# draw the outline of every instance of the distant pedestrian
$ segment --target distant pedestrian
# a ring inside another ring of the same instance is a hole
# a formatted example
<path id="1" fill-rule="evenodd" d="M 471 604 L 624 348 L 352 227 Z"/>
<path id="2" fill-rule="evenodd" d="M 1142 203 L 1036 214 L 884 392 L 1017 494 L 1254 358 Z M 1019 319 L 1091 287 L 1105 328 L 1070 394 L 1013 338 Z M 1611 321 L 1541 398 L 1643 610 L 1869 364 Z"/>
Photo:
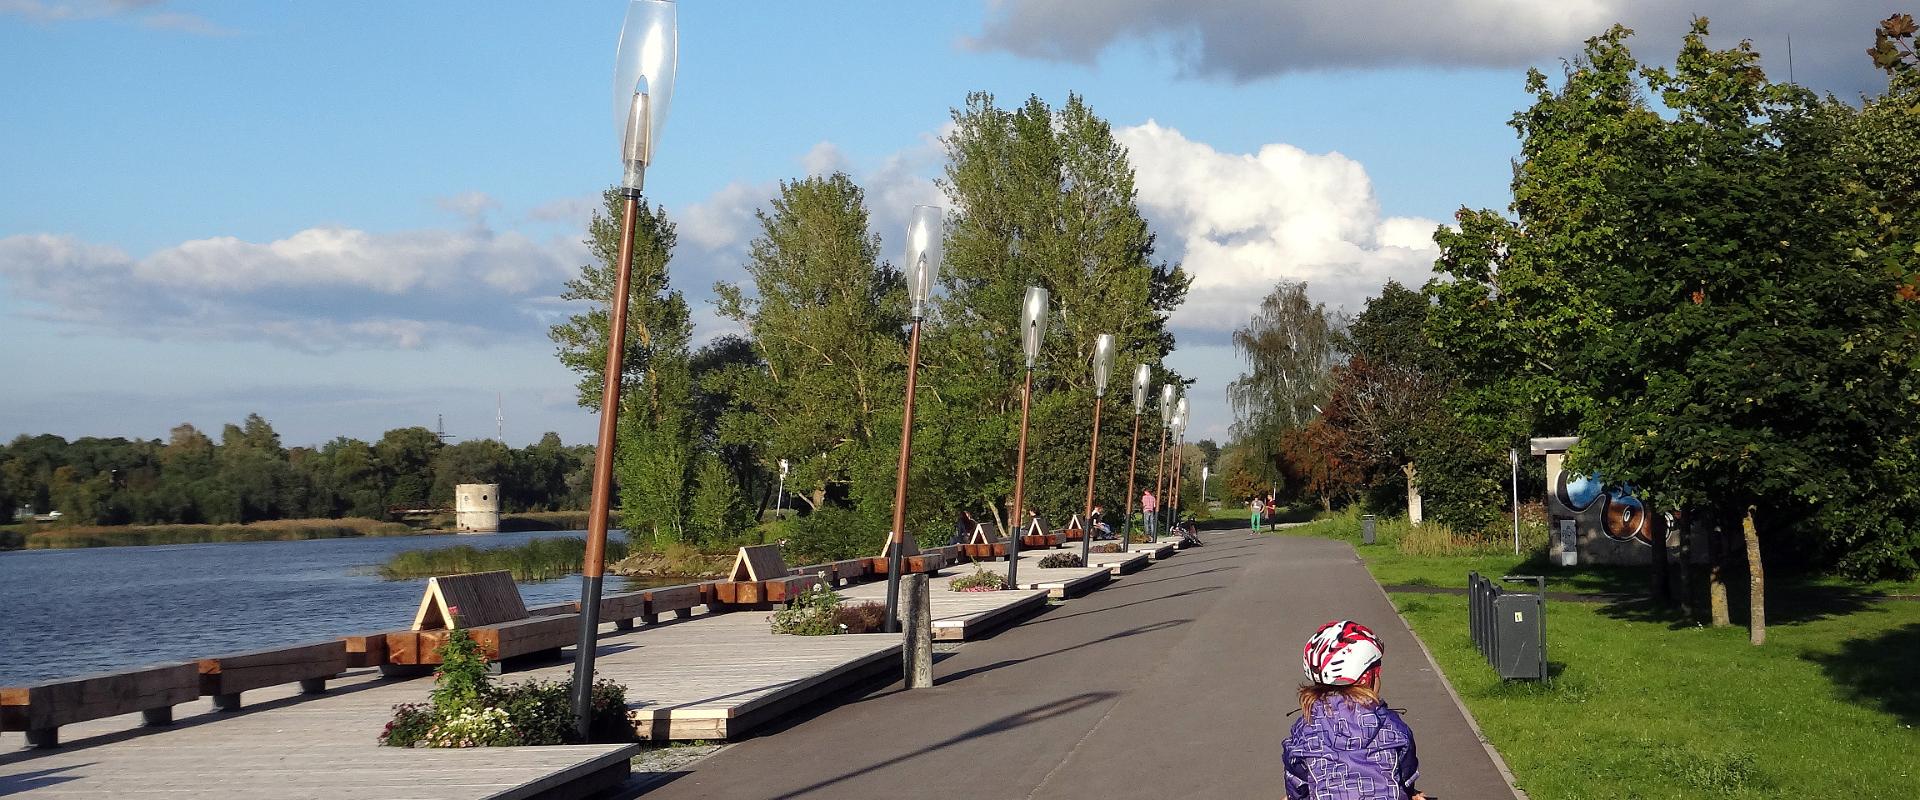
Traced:
<path id="1" fill-rule="evenodd" d="M 1266 495 L 1265 508 L 1265 518 L 1269 531 L 1277 530 L 1277 519 L 1279 515 L 1276 509 L 1275 496 L 1271 492 Z"/>
<path id="2" fill-rule="evenodd" d="M 1265 509 L 1265 498 L 1256 494 L 1250 502 L 1250 530 L 1256 534 L 1262 530 L 1263 516 Z"/>
<path id="3" fill-rule="evenodd" d="M 1142 495 L 1141 504 L 1145 533 L 1148 541 L 1155 541 L 1157 537 L 1157 499 L 1151 490 L 1145 490 Z"/>
<path id="4" fill-rule="evenodd" d="M 977 526 L 977 521 L 964 509 L 960 511 L 955 524 L 955 530 L 950 544 L 957 545 L 964 544 Z"/>
<path id="5" fill-rule="evenodd" d="M 1092 537 L 1100 539 L 1106 539 L 1113 538 L 1113 533 L 1109 525 L 1102 520 L 1104 510 L 1101 505 L 1095 504 L 1091 511 L 1089 521 Z"/>
<path id="6" fill-rule="evenodd" d="M 1307 682 L 1298 689 L 1301 713 L 1283 744 L 1286 797 L 1290 800 L 1426 800 L 1415 784 L 1420 774 L 1413 734 L 1399 715 L 1383 703 L 1381 672 L 1383 645 L 1371 630 L 1355 621 L 1341 620 L 1322 625 L 1303 649 L 1303 669 Z"/>

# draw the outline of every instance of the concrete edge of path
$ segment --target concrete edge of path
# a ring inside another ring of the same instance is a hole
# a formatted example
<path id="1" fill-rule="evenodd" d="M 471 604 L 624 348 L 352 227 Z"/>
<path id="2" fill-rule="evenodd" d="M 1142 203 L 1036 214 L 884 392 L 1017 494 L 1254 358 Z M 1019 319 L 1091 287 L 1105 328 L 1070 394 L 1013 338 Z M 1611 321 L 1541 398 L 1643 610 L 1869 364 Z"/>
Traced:
<path id="1" fill-rule="evenodd" d="M 1471 712 L 1464 704 L 1451 682 L 1418 633 L 1400 611 L 1384 587 L 1377 580 L 1371 578 L 1372 572 L 1368 570 L 1370 580 L 1412 636 L 1423 657 L 1439 676 L 1448 696 L 1454 704 L 1493 763 L 1516 800 L 1530 800 L 1529 796 L 1517 787 L 1513 774 L 1501 755 L 1490 743 Z M 1348 543 L 1348 548 L 1355 560 L 1361 562 L 1364 569 L 1364 562 Z"/>

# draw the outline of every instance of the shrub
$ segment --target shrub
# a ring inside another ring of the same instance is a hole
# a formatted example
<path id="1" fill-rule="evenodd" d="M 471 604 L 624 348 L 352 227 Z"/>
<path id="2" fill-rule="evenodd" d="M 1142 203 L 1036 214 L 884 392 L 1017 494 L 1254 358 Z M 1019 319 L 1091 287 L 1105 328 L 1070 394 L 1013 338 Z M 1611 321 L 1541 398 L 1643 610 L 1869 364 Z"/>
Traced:
<path id="1" fill-rule="evenodd" d="M 886 617 L 886 610 L 883 604 L 874 601 L 841 606 L 837 612 L 837 620 L 840 628 L 847 633 L 869 633 L 883 630 Z"/>
<path id="2" fill-rule="evenodd" d="M 393 717 L 386 725 L 378 740 L 380 745 L 398 747 L 413 747 L 422 741 L 433 725 L 435 717 L 430 707 L 420 704 L 401 704 L 393 707 L 395 712 Z"/>
<path id="3" fill-rule="evenodd" d="M 877 523 L 856 511 L 831 507 L 824 507 L 791 522 L 791 532 L 785 550 L 788 563 L 808 564 L 848 559 L 878 554 L 885 538 L 887 523 Z"/>
<path id="4" fill-rule="evenodd" d="M 1091 547 L 1091 552 L 1096 553 L 1110 554 L 1124 552 L 1119 544 L 1103 544 Z"/>
<path id="5" fill-rule="evenodd" d="M 495 685 L 490 678 L 486 659 L 466 631 L 455 629 L 440 650 L 442 663 L 438 669 L 430 704 L 402 704 L 394 707 L 395 713 L 378 738 L 380 745 L 399 747 L 465 747 L 582 744 L 575 728 L 571 700 L 571 680 L 553 681 L 532 680 L 510 685 Z M 626 742 L 635 738 L 626 710 L 625 687 L 611 680 L 596 680 L 591 691 L 590 740 L 597 742 Z"/>
<path id="6" fill-rule="evenodd" d="M 949 584 L 950 591 L 997 591 L 1007 588 L 1006 578 L 1001 574 L 976 568 L 973 573 L 955 578 Z"/>
<path id="7" fill-rule="evenodd" d="M 403 551 L 393 556 L 379 569 L 383 579 L 398 580 L 453 574 L 502 570 L 510 571 L 516 581 L 538 581 L 554 579 L 579 572 L 586 548 L 586 541 L 582 538 L 565 537 L 537 540 L 517 546 L 480 549 L 465 544 L 441 548 Z M 625 558 L 629 547 L 623 539 L 611 538 L 606 542 L 605 559 L 609 563 Z"/>
<path id="8" fill-rule="evenodd" d="M 842 632 L 839 616 L 840 595 L 823 584 L 816 584 L 813 589 L 802 594 L 786 608 L 778 611 L 769 617 L 773 633 L 797 635 L 834 635 Z"/>
<path id="9" fill-rule="evenodd" d="M 1038 566 L 1042 568 L 1067 568 L 1082 567 L 1083 563 L 1078 555 L 1066 552 L 1056 552 L 1040 559 Z"/>

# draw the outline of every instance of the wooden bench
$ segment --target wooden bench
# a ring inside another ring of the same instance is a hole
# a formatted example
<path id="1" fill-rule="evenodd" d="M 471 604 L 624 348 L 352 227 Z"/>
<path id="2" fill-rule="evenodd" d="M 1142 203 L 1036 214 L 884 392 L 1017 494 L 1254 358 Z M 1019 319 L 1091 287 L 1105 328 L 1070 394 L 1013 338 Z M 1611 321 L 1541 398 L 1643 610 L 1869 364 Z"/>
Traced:
<path id="1" fill-rule="evenodd" d="M 579 614 L 544 606 L 542 615 L 534 615 L 526 608 L 508 571 L 431 577 L 410 631 L 389 632 L 383 637 L 387 656 L 383 669 L 389 666 L 416 667 L 441 663 L 440 650 L 452 629 L 464 629 L 489 661 L 494 662 L 539 654 L 557 655 L 562 646 L 578 643 Z"/>
<path id="2" fill-rule="evenodd" d="M 396 631 L 344 636 L 339 639 L 343 644 L 346 655 L 347 666 L 351 668 L 377 667 L 388 663 L 386 640 L 390 633 L 410 633 L 410 631 Z"/>
<path id="3" fill-rule="evenodd" d="M 1041 549 L 1054 548 L 1060 546 L 1061 541 L 1059 536 L 1053 533 L 1047 525 L 1043 516 L 1036 515 L 1026 528 L 1022 536 L 1020 546 L 1024 549 Z"/>
<path id="4" fill-rule="evenodd" d="M 940 552 L 921 552 L 915 540 L 907 537 L 903 542 L 902 552 L 903 574 L 936 574 L 948 564 L 944 557 Z M 890 537 L 884 546 L 880 556 L 868 560 L 870 572 L 875 575 L 887 575 L 890 570 L 890 558 L 894 545 Z"/>
<path id="5" fill-rule="evenodd" d="M 59 746 L 58 727 L 73 723 L 141 712 L 147 726 L 160 726 L 172 723 L 172 706 L 200 697 L 199 669 L 195 663 L 188 662 L 61 679 L 22 687 L 0 688 L 0 731 L 24 731 L 29 745 L 46 748 Z"/>
<path id="6" fill-rule="evenodd" d="M 712 583 L 710 604 L 718 606 L 736 606 L 763 607 L 778 603 L 790 603 L 802 593 L 811 589 L 820 582 L 817 575 L 795 575 L 785 564 L 778 545 L 769 544 L 741 547 L 728 579 Z"/>
<path id="7" fill-rule="evenodd" d="M 347 670 L 347 653 L 345 641 L 333 640 L 289 647 L 202 658 L 197 661 L 200 695 L 212 697 L 215 709 L 227 712 L 240 710 L 242 692 L 297 681 L 303 694 L 319 694 L 325 692 L 327 680 Z"/>
<path id="8" fill-rule="evenodd" d="M 796 576 L 811 575 L 817 577 L 824 575 L 826 580 L 834 589 L 864 581 L 870 573 L 868 559 L 849 559 L 793 568 L 790 573 Z"/>
<path id="9" fill-rule="evenodd" d="M 691 618 L 695 606 L 711 605 L 711 583 L 703 583 L 651 588 L 640 592 L 644 602 L 642 618 L 649 625 L 657 624 L 661 615 L 669 612 L 679 619 Z"/>
<path id="10" fill-rule="evenodd" d="M 959 546 L 959 554 L 971 560 L 982 561 L 1005 558 L 1007 554 L 1008 542 L 997 525 L 990 522 L 983 522 L 977 524 L 965 543 Z"/>
<path id="11" fill-rule="evenodd" d="M 1085 538 L 1085 532 L 1086 526 L 1079 513 L 1075 512 L 1069 520 L 1064 529 L 1060 534 L 1062 540 L 1068 542 L 1077 542 Z"/>

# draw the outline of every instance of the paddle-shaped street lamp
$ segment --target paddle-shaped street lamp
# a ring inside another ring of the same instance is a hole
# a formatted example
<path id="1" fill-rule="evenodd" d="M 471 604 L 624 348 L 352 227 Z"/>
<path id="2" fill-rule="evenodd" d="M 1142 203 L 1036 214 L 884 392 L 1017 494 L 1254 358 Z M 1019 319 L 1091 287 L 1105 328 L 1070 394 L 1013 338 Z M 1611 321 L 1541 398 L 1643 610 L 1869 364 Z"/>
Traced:
<path id="1" fill-rule="evenodd" d="M 1170 525 L 1179 524 L 1180 494 L 1184 481 L 1184 433 L 1187 427 L 1188 413 L 1188 401 L 1184 395 L 1177 401 L 1171 425 L 1171 431 L 1174 448 L 1169 479 L 1169 493 L 1171 498 Z"/>
<path id="2" fill-rule="evenodd" d="M 905 521 L 920 335 L 932 278 L 941 264 L 943 239 L 943 214 L 938 208 L 919 204 L 911 212 L 907 231 L 904 267 L 911 308 L 911 329 L 908 355 L 906 388 L 890 540 L 884 632 L 898 632 L 899 585 L 904 562 Z"/>
<path id="3" fill-rule="evenodd" d="M 571 697 L 578 736 L 587 741 L 591 727 L 591 700 L 611 495 L 611 477 L 617 430 L 635 222 L 646 169 L 653 163 L 672 93 L 677 57 L 676 5 L 670 0 L 633 0 L 629 4 L 617 51 L 613 88 L 613 110 L 624 172 L 618 193 L 624 198 L 613 295 L 609 298 L 610 315 L 597 444 L 591 490 L 586 549 L 583 560 L 579 631 Z"/>
<path id="4" fill-rule="evenodd" d="M 1114 337 L 1110 334 L 1100 334 L 1096 340 L 1092 363 L 1095 397 L 1089 465 L 1082 522 L 1082 565 L 1090 565 L 1090 547 L 1094 532 L 1092 514 L 1095 473 L 1097 468 L 1100 426 L 1103 398 L 1110 375 L 1114 356 Z"/>
<path id="5" fill-rule="evenodd" d="M 1146 406 L 1151 375 L 1151 368 L 1146 364 L 1139 364 L 1136 368 L 1133 380 L 1133 428 L 1128 473 L 1128 481 L 1125 502 L 1125 519 L 1121 538 L 1123 549 L 1130 543 L 1131 526 L 1137 464 L 1140 417 Z"/>
<path id="6" fill-rule="evenodd" d="M 1014 529 L 1008 546 L 1008 588 L 1018 589 L 1017 572 L 1020 542 L 1025 530 L 1024 481 L 1033 373 L 1045 335 L 1049 310 L 1049 292 L 1043 287 L 1028 287 L 1022 310 L 1022 341 L 1025 360 L 1025 376 L 1022 393 L 1021 423 L 1017 454 L 1014 496 L 1010 524 Z"/>
<path id="7" fill-rule="evenodd" d="M 1156 507 L 1151 513 L 1155 518 L 1149 527 L 1160 529 L 1148 531 L 1151 536 L 1167 529 L 1158 525 L 1161 512 L 1165 510 L 1168 504 L 1164 492 L 1164 472 L 1166 464 L 1166 452 L 1167 440 L 1171 430 L 1176 390 L 1172 384 L 1163 384 L 1160 395 L 1159 406 L 1161 421 L 1161 430 L 1158 451 L 1156 458 L 1156 477 L 1154 490 L 1156 501 Z"/>

